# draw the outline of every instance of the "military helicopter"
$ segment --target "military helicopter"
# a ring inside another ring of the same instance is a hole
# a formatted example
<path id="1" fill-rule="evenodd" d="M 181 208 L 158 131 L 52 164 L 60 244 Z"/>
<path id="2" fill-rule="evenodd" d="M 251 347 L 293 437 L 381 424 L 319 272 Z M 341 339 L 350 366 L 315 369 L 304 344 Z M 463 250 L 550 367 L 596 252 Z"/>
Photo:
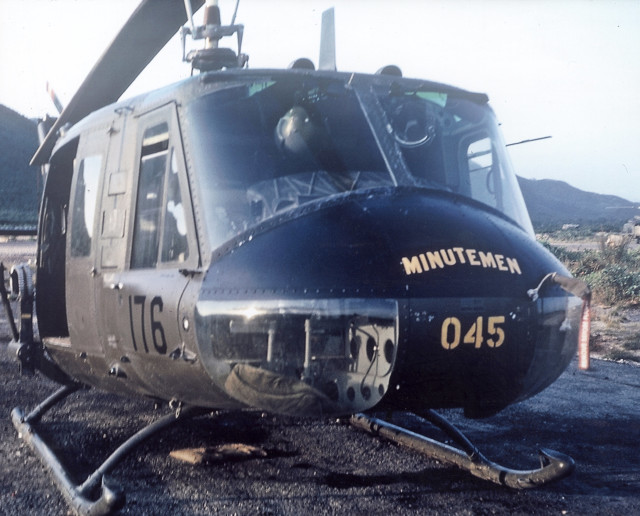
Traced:
<path id="1" fill-rule="evenodd" d="M 462 408 L 468 417 L 486 417 L 541 391 L 561 374 L 575 353 L 589 287 L 574 278 L 551 253 L 538 244 L 487 96 L 439 83 L 405 77 L 393 64 L 371 74 L 336 72 L 333 10 L 324 12 L 319 70 L 305 57 L 280 70 L 249 69 L 242 48 L 243 25 L 222 25 L 217 2 L 207 1 L 203 25 L 196 27 L 192 15 L 205 3 L 201 0 L 143 0 L 58 118 L 43 121 L 41 144 L 31 163 L 45 167 L 46 180 L 39 219 L 35 292 L 29 266 L 17 265 L 11 269 L 11 291 L 20 298 L 20 328 L 10 345 L 25 372 L 37 370 L 63 386 L 26 415 L 19 407 L 11 413 L 15 427 L 45 463 L 74 511 L 84 514 L 109 513 L 124 504 L 124 495 L 101 480 L 141 440 L 200 409 L 256 410 L 303 417 L 351 416 L 353 424 L 411 445 L 487 479 L 516 488 L 531 487 L 564 477 L 573 470 L 573 459 L 557 452 L 542 451 L 540 469 L 516 471 L 491 462 L 433 409 Z M 37 431 L 42 415 L 82 385 L 169 402 L 170 413 L 129 439 L 79 486 Z M 182 82 L 126 100 L 117 99 L 176 31 L 204 42 L 204 48 L 183 53 L 194 73 Z M 457 447 L 406 431 L 366 412 L 411 411 L 446 431 Z M 219 46 L 221 39 L 236 35 L 238 51 Z"/>

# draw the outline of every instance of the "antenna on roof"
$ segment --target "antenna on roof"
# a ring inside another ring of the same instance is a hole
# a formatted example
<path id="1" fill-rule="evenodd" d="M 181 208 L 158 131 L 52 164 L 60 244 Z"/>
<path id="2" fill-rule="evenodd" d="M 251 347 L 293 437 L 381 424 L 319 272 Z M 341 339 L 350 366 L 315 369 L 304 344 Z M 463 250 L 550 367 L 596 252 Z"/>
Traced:
<path id="1" fill-rule="evenodd" d="M 322 14 L 321 37 L 320 45 L 319 70 L 324 70 L 335 71 L 336 69 L 335 21 L 334 16 L 334 8 L 326 9 Z"/>
<path id="2" fill-rule="evenodd" d="M 553 136 L 549 135 L 548 136 L 533 138 L 511 143 L 505 145 L 506 147 L 518 145 L 531 142 L 553 138 L 551 137 Z"/>

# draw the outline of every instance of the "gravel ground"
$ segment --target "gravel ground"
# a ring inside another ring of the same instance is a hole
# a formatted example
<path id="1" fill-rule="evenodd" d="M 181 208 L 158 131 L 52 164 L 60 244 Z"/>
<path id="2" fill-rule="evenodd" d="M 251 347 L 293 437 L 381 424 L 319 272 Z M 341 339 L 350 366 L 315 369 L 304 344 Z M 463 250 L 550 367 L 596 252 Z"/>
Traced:
<path id="1" fill-rule="evenodd" d="M 299 420 L 251 412 L 207 415 L 187 420 L 141 446 L 114 470 L 110 478 L 126 490 L 127 504 L 121 513 L 138 515 L 271 514 L 449 514 L 471 515 L 500 514 L 640 514 L 640 367 L 593 359 L 590 372 L 578 371 L 573 363 L 556 383 L 536 397 L 507 409 L 492 418 L 478 421 L 465 420 L 457 410 L 444 413 L 460 426 L 489 458 L 510 467 L 525 469 L 537 467 L 537 447 L 548 447 L 571 455 L 578 465 L 573 476 L 540 489 L 516 492 L 475 478 L 455 468 L 424 458 L 402 447 L 369 436 L 340 421 Z M 19 376 L 17 364 L 8 354 L 9 329 L 3 313 L 0 319 L 0 485 L 0 514 L 64 515 L 70 512 L 37 458 L 19 438 L 10 420 L 10 410 L 17 405 L 29 410 L 57 387 L 44 378 Z M 79 482 L 128 436 L 166 411 L 142 399 L 130 399 L 91 390 L 76 393 L 45 416 L 39 426 L 46 440 L 57 450 L 64 450 L 66 464 Z M 182 448 L 211 447 L 232 443 L 250 445 L 266 452 L 264 457 L 214 459 L 205 464 L 191 465 L 168 456 L 171 451 Z M 33 250 L 33 245 L 0 243 L 0 260 L 10 264 Z M 425 433 L 438 438 L 437 432 L 425 425 Z"/>

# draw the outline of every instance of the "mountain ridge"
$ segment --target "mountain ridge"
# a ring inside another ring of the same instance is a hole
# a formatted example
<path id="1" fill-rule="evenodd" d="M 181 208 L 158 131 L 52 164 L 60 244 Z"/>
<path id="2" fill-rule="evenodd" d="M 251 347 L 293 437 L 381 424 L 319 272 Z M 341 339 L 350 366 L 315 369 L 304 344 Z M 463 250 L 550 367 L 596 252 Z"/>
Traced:
<path id="1" fill-rule="evenodd" d="M 41 189 L 40 168 L 29 166 L 29 162 L 38 146 L 37 126 L 35 122 L 0 104 L 0 189 L 2 193 L 2 202 L 0 202 L 0 226 L 34 226 L 37 222 L 38 211 Z"/>
<path id="2" fill-rule="evenodd" d="M 620 226 L 640 213 L 640 204 L 632 202 L 615 195 L 601 194 L 585 191 L 572 186 L 564 181 L 549 179 L 529 179 L 518 176 L 518 180 L 529 214 L 536 229 L 555 229 L 554 226 L 561 226 L 565 224 L 579 224 L 593 226 L 601 226 L 603 230 Z"/>

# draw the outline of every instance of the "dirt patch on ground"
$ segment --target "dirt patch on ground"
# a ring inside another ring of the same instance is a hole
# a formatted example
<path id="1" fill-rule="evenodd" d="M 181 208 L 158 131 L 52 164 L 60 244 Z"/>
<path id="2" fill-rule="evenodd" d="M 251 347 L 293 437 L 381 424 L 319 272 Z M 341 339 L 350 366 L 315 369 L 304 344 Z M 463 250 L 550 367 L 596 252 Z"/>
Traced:
<path id="1" fill-rule="evenodd" d="M 640 306 L 636 305 L 621 307 L 599 306 L 592 307 L 591 339 L 590 340 L 591 356 L 607 360 L 640 363 Z"/>

